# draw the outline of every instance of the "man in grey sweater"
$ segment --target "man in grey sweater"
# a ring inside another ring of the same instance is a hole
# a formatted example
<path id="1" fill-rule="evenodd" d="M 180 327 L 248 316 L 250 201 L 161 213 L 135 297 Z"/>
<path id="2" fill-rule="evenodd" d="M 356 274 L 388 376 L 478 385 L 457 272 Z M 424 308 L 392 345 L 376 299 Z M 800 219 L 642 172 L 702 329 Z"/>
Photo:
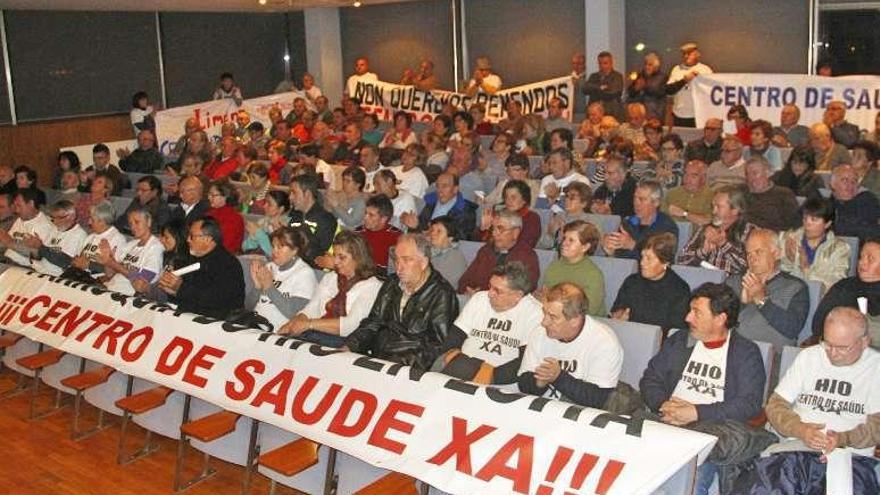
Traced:
<path id="1" fill-rule="evenodd" d="M 746 242 L 746 251 L 748 263 L 747 272 L 743 275 L 735 275 L 728 278 L 727 284 L 739 293 L 741 304 L 739 334 L 754 341 L 768 342 L 776 346 L 794 345 L 807 317 L 809 306 L 808 289 L 804 281 L 779 270 L 781 252 L 776 242 L 776 233 L 766 229 L 753 229 Z"/>

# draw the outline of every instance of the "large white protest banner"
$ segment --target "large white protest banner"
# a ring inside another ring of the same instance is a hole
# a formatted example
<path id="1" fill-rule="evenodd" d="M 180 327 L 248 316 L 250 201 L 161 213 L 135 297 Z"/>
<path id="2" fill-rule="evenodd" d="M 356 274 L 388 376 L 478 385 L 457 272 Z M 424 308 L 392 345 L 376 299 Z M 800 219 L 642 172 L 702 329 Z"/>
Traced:
<path id="1" fill-rule="evenodd" d="M 0 275 L 0 326 L 52 347 L 114 367 L 119 371 L 179 390 L 233 411 L 288 430 L 381 467 L 415 476 L 445 491 L 461 494 L 647 494 L 696 456 L 702 460 L 714 444 L 714 437 L 653 422 L 641 422 L 576 405 L 478 386 L 435 373 L 421 373 L 404 366 L 189 314 L 177 314 L 168 306 L 10 267 Z"/>
<path id="2" fill-rule="evenodd" d="M 507 117 L 506 106 L 511 99 L 521 102 L 523 106 L 523 114 L 546 112 L 551 99 L 555 97 L 560 99 L 564 108 L 563 117 L 570 121 L 574 112 L 574 85 L 570 76 L 566 76 L 501 90 L 493 95 L 481 93 L 471 97 L 464 94 L 441 90 L 422 91 L 410 86 L 406 86 L 364 78 L 353 79 L 354 89 L 352 96 L 360 100 L 365 111 L 376 114 L 381 120 L 392 120 L 396 111 L 404 111 L 413 115 L 416 121 L 430 122 L 436 116 L 440 114 L 444 105 L 450 104 L 459 109 L 466 110 L 474 103 L 486 105 L 486 120 L 494 123 Z"/>
<path id="3" fill-rule="evenodd" d="M 741 104 L 747 108 L 750 118 L 767 120 L 774 125 L 779 125 L 781 107 L 788 104 L 798 105 L 801 113 L 800 123 L 806 125 L 822 121 L 824 110 L 828 103 L 834 100 L 842 100 L 847 107 L 846 119 L 862 129 L 874 129 L 876 115 L 880 108 L 880 76 L 860 76 L 828 77 L 788 74 L 717 73 L 698 76 L 692 83 L 694 87 L 694 104 L 696 120 L 699 126 L 709 118 L 725 118 L 728 110 L 732 105 Z"/>

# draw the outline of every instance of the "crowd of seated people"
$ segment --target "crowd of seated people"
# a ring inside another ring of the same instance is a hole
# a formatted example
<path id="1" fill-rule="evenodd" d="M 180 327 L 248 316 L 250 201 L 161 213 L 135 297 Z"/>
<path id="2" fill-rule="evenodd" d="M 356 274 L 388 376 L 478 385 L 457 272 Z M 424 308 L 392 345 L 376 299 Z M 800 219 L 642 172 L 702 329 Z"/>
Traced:
<path id="1" fill-rule="evenodd" d="M 116 166 L 106 145 L 95 145 L 90 167 L 72 152 L 59 153 L 51 190 L 41 190 L 33 168 L 0 166 L 0 245 L 3 261 L 176 305 L 179 309 L 221 319 L 249 310 L 268 321 L 276 332 L 478 382 L 601 408 L 617 402 L 624 350 L 614 334 L 615 320 L 658 326 L 670 334 L 638 383 L 644 414 L 667 423 L 724 436 L 746 426 L 761 412 L 766 374 L 755 341 L 781 347 L 822 342 L 826 353 L 804 354 L 823 366 L 796 365 L 797 377 L 785 376 L 768 404 L 767 417 L 783 436 L 801 438 L 809 447 L 880 444 L 877 405 L 851 426 L 859 432 L 817 432 L 795 416 L 817 422 L 822 416 L 791 407 L 809 377 L 830 366 L 880 368 L 874 349 L 880 348 L 880 178 L 877 130 L 852 131 L 842 102 L 829 102 L 823 122 L 799 122 L 799 108 L 785 105 L 777 122 L 750 119 L 742 105 L 707 120 L 698 138 L 689 141 L 661 124 L 666 97 L 672 95 L 675 122 L 692 124 L 694 110 L 679 98 L 690 80 L 707 70 L 695 45 L 683 46 L 683 60 L 667 81 L 656 54 L 647 55 L 644 68 L 626 86 L 609 53 L 599 54 L 599 69 L 578 86 L 588 98 L 583 122 L 566 122 L 556 98 L 545 114 L 524 114 L 521 103 L 512 98 L 500 123 L 487 122 L 484 105 L 459 108 L 449 105 L 430 123 L 415 123 L 410 113 L 398 112 L 386 128 L 349 96 L 335 109 L 310 79 L 312 99 L 298 98 L 289 114 L 264 124 L 240 114 L 238 123 L 225 126 L 216 146 L 192 118 L 168 156 L 159 155 L 151 129 L 139 129 L 137 150 L 120 150 Z M 503 83 L 483 56 L 466 87 L 474 94 L 493 94 Z M 712 456 L 698 476 L 701 491 L 717 476 L 725 489 L 733 483 L 729 459 Z M 634 264 L 617 291 L 606 297 L 609 274 L 596 259 L 602 256 Z M 673 267 L 686 264 L 718 275 L 723 282 L 690 287 Z M 707 381 L 695 376 L 694 366 L 717 365 L 723 372 Z M 217 98 L 241 98 L 241 90 L 224 79 Z M 403 77 L 404 84 L 434 85 L 423 70 Z M 171 271 L 196 262 L 200 268 L 183 276 Z M 840 330 L 840 321 L 853 322 L 863 333 Z M 819 284 L 821 300 L 811 300 L 808 284 Z M 734 122 L 735 133 L 721 132 L 724 119 Z M 246 308 L 247 286 L 253 289 L 255 303 Z M 372 74 L 362 57 L 357 74 Z M 808 322 L 810 303 L 819 308 Z M 763 447 L 743 458 L 750 463 Z M 126 190 L 131 201 L 119 208 Z"/>

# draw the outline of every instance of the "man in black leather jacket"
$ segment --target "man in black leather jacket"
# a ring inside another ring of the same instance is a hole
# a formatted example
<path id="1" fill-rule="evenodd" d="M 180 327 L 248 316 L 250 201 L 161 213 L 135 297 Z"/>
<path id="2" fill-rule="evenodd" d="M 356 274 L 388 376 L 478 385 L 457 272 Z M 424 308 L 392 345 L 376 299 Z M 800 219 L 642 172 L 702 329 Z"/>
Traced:
<path id="1" fill-rule="evenodd" d="M 442 347 L 459 312 L 459 305 L 455 290 L 443 277 L 430 266 L 430 243 L 419 235 L 403 234 L 395 246 L 395 265 L 397 273 L 389 278 L 382 286 L 369 315 L 345 341 L 347 348 L 352 351 L 404 364 L 427 371 L 441 353 Z"/>

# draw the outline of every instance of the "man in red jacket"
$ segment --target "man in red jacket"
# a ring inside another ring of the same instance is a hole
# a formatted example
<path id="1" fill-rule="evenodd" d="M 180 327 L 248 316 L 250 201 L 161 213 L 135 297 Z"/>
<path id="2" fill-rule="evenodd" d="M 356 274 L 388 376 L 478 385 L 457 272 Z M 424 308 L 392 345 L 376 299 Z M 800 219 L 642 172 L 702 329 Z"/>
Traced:
<path id="1" fill-rule="evenodd" d="M 483 290 L 488 290 L 489 281 L 493 268 L 510 261 L 519 261 L 526 267 L 533 289 L 539 278 L 539 267 L 537 255 L 527 244 L 519 241 L 520 234 L 522 229 L 522 219 L 517 213 L 506 210 L 502 210 L 495 215 L 492 221 L 492 239 L 480 249 L 475 258 L 460 279 L 458 287 L 458 293 L 471 295 L 476 292 Z"/>

